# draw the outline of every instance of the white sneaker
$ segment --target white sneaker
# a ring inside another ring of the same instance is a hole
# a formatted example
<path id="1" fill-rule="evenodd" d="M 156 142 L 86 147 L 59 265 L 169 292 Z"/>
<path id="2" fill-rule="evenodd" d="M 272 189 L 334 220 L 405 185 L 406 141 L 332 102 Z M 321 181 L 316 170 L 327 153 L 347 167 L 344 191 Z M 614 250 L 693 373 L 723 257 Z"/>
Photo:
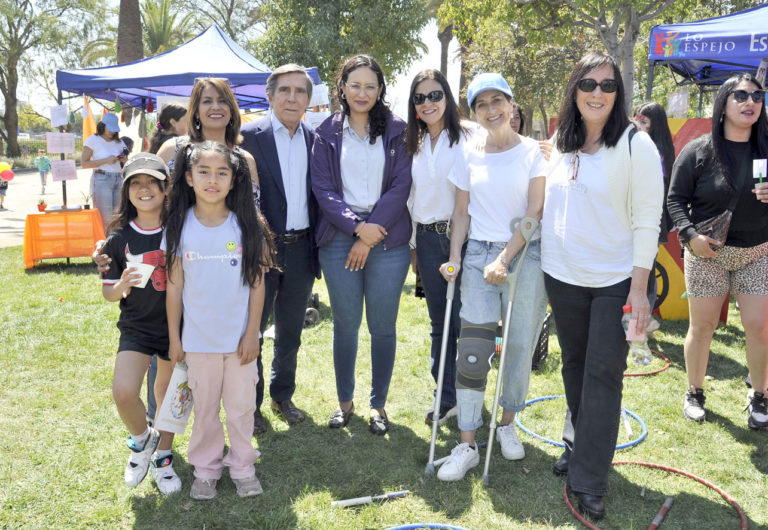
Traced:
<path id="1" fill-rule="evenodd" d="M 195 478 L 191 488 L 190 495 L 191 498 L 197 500 L 209 500 L 216 497 L 216 491 L 217 479 L 203 479 Z"/>
<path id="2" fill-rule="evenodd" d="M 264 492 L 258 478 L 254 474 L 254 476 L 242 479 L 231 479 L 235 485 L 238 496 L 243 497 L 249 497 L 258 495 Z"/>
<path id="3" fill-rule="evenodd" d="M 151 462 L 151 470 L 152 478 L 162 495 L 169 495 L 175 493 L 181 490 L 182 486 L 181 480 L 173 468 L 173 455 L 158 457 L 155 455 Z"/>
<path id="4" fill-rule="evenodd" d="M 138 447 L 134 444 L 133 440 L 129 437 L 127 445 L 133 452 L 125 468 L 124 477 L 125 482 L 128 487 L 136 487 L 141 483 L 147 474 L 150 463 L 151 457 L 157 447 L 160 437 L 159 432 L 153 428 L 149 428 L 150 433 L 143 447 Z"/>
<path id="5" fill-rule="evenodd" d="M 445 481 L 456 481 L 461 480 L 469 469 L 478 465 L 480 461 L 479 452 L 476 446 L 473 450 L 467 443 L 461 443 L 452 450 L 448 459 L 439 469 L 437 475 L 438 479 Z"/>
<path id="6" fill-rule="evenodd" d="M 499 442 L 501 446 L 502 455 L 508 460 L 522 460 L 525 456 L 524 448 L 517 435 L 515 427 L 513 423 L 498 427 L 496 433 Z"/>

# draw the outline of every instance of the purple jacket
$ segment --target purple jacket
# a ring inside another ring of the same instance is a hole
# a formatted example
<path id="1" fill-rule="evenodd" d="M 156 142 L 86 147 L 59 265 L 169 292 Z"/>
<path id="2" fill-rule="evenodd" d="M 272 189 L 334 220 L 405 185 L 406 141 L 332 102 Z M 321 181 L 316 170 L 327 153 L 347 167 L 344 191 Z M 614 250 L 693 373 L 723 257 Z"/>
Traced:
<path id="1" fill-rule="evenodd" d="M 313 192 L 319 204 L 319 214 L 315 229 L 316 244 L 321 247 L 330 243 L 338 229 L 352 237 L 356 225 L 363 219 L 344 202 L 340 165 L 342 134 L 344 115 L 341 110 L 325 120 L 317 129 L 312 151 L 310 174 Z M 388 234 L 381 243 L 385 249 L 405 244 L 410 240 L 412 227 L 410 216 L 406 205 L 411 189 L 411 169 L 412 157 L 406 154 L 405 135 L 406 123 L 393 115 L 389 117 L 382 140 L 385 151 L 385 160 L 381 194 L 372 211 L 368 221 L 383 226 Z"/>

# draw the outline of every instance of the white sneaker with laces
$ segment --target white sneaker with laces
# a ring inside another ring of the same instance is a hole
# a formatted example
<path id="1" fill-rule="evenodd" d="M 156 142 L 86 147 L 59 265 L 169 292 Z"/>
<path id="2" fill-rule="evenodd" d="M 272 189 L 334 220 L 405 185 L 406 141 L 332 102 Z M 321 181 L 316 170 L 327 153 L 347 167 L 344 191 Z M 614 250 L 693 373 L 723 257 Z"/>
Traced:
<path id="1" fill-rule="evenodd" d="M 149 428 L 150 433 L 143 447 L 138 447 L 129 436 L 127 446 L 133 451 L 125 469 L 124 476 L 125 483 L 129 487 L 136 487 L 141 483 L 147 474 L 151 458 L 158 444 L 160 437 L 159 432 L 153 428 Z"/>
<path id="2" fill-rule="evenodd" d="M 512 423 L 498 427 L 496 431 L 497 437 L 501 446 L 502 455 L 508 460 L 522 460 L 525 456 L 525 450 L 517 435 L 515 427 L 513 423 Z"/>
<path id="3" fill-rule="evenodd" d="M 151 462 L 151 470 L 152 478 L 162 495 L 169 495 L 180 491 L 182 487 L 182 482 L 173 467 L 173 455 L 158 457 L 155 455 Z"/>
<path id="4" fill-rule="evenodd" d="M 469 469 L 478 465 L 480 460 L 478 448 L 469 448 L 468 443 L 461 443 L 452 450 L 448 459 L 439 469 L 437 475 L 438 479 L 445 481 L 456 481 L 461 480 Z"/>
<path id="5" fill-rule="evenodd" d="M 249 497 L 258 495 L 264 492 L 258 478 L 255 475 L 251 477 L 240 479 L 231 479 L 235 485 L 238 496 L 243 497 Z"/>

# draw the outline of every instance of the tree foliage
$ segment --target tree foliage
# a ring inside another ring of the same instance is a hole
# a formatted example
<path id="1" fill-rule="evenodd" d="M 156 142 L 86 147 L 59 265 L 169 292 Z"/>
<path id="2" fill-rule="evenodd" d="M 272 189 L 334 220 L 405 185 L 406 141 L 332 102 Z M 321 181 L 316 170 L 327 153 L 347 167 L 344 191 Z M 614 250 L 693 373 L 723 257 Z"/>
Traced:
<path id="1" fill-rule="evenodd" d="M 422 0 L 404 0 L 387 2 L 371 0 L 275 0 L 267 5 L 263 12 L 266 29 L 262 37 L 255 41 L 251 51 L 267 64 L 274 67 L 289 62 L 318 67 L 324 80 L 331 81 L 346 57 L 360 53 L 366 53 L 375 57 L 388 77 L 403 71 L 424 51 L 424 46 L 419 39 L 419 32 L 429 19 L 429 14 L 425 9 Z"/>
<path id="2" fill-rule="evenodd" d="M 195 31 L 199 33 L 212 24 L 216 24 L 231 38 L 239 43 L 246 43 L 256 38 L 259 26 L 262 22 L 264 6 L 269 3 L 269 0 L 184 0 L 179 3 L 185 11 L 196 13 Z"/>
<path id="3" fill-rule="evenodd" d="M 0 1 L 0 92 L 3 97 L 5 110 L 0 118 L 0 137 L 7 142 L 7 155 L 12 156 L 19 156 L 19 149 L 16 133 L 18 129 L 17 94 L 19 78 L 19 68 L 31 53 L 38 52 L 43 53 L 57 48 L 71 46 L 75 25 L 66 24 L 68 15 L 79 14 L 80 24 L 87 22 L 89 11 L 94 3 L 90 0 L 15 0 L 11 2 Z"/>
<path id="4" fill-rule="evenodd" d="M 192 12 L 182 13 L 175 8 L 173 0 L 160 0 L 156 2 L 151 0 L 145 0 L 142 5 L 141 17 L 145 49 L 148 56 L 155 55 L 172 49 L 195 36 L 196 15 Z"/>

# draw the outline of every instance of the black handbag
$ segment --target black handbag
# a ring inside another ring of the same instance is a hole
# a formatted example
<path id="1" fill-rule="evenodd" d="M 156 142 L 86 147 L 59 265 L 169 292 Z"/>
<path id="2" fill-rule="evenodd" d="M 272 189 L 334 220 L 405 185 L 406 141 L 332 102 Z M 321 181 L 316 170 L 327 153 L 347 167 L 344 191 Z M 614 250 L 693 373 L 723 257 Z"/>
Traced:
<path id="1" fill-rule="evenodd" d="M 736 188 L 736 191 L 730 199 L 727 209 L 720 214 L 716 216 L 695 224 L 694 228 L 699 235 L 703 235 L 720 242 L 719 246 L 710 242 L 710 247 L 714 250 L 719 250 L 724 246 L 728 233 L 732 217 L 733 211 L 738 201 L 741 191 L 741 178 L 739 184 Z M 693 253 L 688 240 L 684 244 L 692 254 Z"/>

